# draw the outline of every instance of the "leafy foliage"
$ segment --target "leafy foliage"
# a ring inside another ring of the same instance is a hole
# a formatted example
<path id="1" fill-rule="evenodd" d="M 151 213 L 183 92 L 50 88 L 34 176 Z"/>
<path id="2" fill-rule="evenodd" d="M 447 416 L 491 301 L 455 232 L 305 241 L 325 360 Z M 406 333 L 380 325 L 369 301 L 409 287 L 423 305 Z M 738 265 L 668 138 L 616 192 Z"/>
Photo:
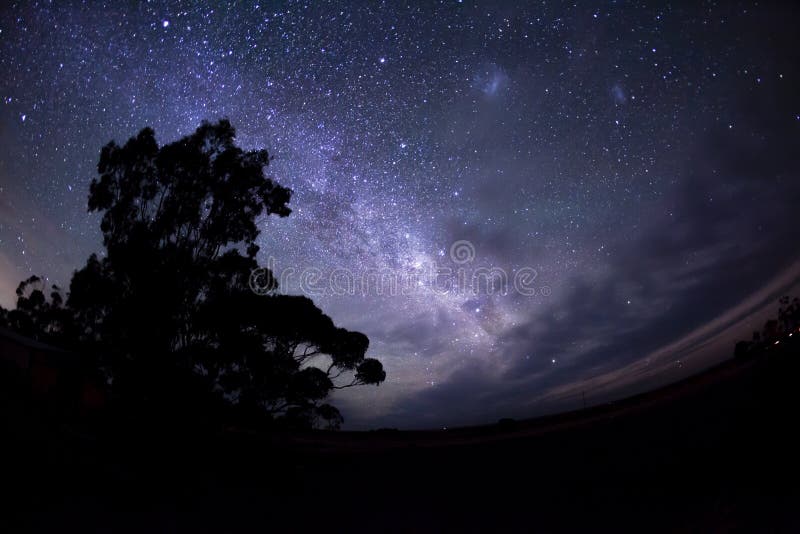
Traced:
<path id="1" fill-rule="evenodd" d="M 383 382 L 386 376 L 380 361 L 365 357 L 369 342 L 365 335 L 339 328 L 307 297 L 279 295 L 273 275 L 257 263 L 258 218 L 268 215 L 289 216 L 292 191 L 263 175 L 270 158 L 265 150 L 246 151 L 235 145 L 235 130 L 227 120 L 203 124 L 191 135 L 159 148 L 153 130 L 146 127 L 121 147 L 112 141 L 102 149 L 98 166 L 99 177 L 91 182 L 88 209 L 100 213 L 105 255 L 91 255 L 84 266 L 74 273 L 66 302 L 57 289 L 47 300 L 35 276 L 19 285 L 17 308 L 0 316 L 5 323 L 24 334 L 81 350 L 90 355 L 105 375 L 117 404 L 139 413 L 169 413 L 180 416 L 227 413 L 237 421 L 279 422 L 294 426 L 307 426 L 320 421 L 328 428 L 339 428 L 342 415 L 323 400 L 335 389 Z M 260 273 L 264 295 L 253 293 L 248 283 L 252 272 Z"/>

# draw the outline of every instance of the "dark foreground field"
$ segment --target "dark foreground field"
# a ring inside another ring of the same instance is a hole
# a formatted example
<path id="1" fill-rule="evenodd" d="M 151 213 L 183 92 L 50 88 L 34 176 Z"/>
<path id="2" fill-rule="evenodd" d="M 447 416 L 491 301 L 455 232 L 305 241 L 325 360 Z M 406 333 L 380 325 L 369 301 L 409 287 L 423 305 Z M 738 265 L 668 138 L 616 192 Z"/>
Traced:
<path id="1" fill-rule="evenodd" d="M 319 529 L 340 532 L 367 531 L 695 531 L 800 531 L 800 440 L 798 433 L 800 351 L 793 338 L 747 359 L 733 360 L 688 381 L 613 405 L 538 420 L 442 432 L 323 433 L 269 438 L 237 433 L 175 438 L 136 432 L 91 437 L 69 428 L 10 433 L 3 458 L 4 522 L 11 522 L 9 531 L 152 532 L 258 532 Z"/>

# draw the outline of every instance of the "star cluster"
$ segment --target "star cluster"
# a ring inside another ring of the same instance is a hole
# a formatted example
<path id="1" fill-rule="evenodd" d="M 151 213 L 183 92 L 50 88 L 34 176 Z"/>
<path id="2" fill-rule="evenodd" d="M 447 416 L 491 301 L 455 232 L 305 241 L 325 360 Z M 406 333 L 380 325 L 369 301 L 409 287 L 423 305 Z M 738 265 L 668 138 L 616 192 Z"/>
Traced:
<path id="1" fill-rule="evenodd" d="M 577 393 L 610 376 L 628 388 L 699 369 L 729 350 L 660 351 L 721 316 L 732 326 L 764 302 L 747 300 L 793 264 L 796 231 L 790 221 L 798 195 L 798 65 L 791 10 L 745 2 L 665 8 L 607 3 L 597 6 L 556 2 L 521 6 L 465 1 L 392 3 L 285 2 L 185 3 L 39 2 L 0 6 L 0 281 L 0 303 L 9 306 L 17 280 L 35 272 L 63 285 L 91 252 L 101 250 L 97 218 L 86 212 L 86 196 L 101 146 L 112 139 L 123 141 L 145 126 L 153 127 L 162 143 L 189 134 L 205 119 L 230 118 L 245 148 L 267 148 L 274 159 L 267 172 L 294 190 L 292 217 L 262 220 L 261 261 L 274 261 L 275 270 L 364 273 L 374 271 L 409 277 L 429 265 L 452 266 L 451 244 L 468 240 L 476 253 L 469 267 L 533 270 L 535 293 L 440 290 L 422 279 L 404 295 L 367 291 L 314 293 L 313 298 L 340 325 L 366 333 L 371 340 L 370 355 L 383 360 L 389 379 L 381 387 L 349 392 L 337 398 L 351 427 L 388 426 L 414 427 L 491 421 L 502 416 L 523 416 L 575 405 Z M 287 278 L 282 291 L 309 292 L 300 277 Z"/>

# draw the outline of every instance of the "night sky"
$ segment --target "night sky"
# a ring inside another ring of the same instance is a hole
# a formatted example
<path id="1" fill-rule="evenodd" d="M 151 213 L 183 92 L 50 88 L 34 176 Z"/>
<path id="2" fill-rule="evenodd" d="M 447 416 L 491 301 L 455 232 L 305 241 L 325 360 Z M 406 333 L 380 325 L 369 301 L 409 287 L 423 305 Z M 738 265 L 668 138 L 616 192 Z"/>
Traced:
<path id="1" fill-rule="evenodd" d="M 796 211 L 800 194 L 800 85 L 797 7 L 758 3 L 706 2 L 694 7 L 657 8 L 658 2 L 583 4 L 532 1 L 527 8 L 486 2 L 236 3 L 230 8 L 205 0 L 181 5 L 156 2 L 2 2 L 0 23 L 0 304 L 10 306 L 18 280 L 38 273 L 63 286 L 91 252 L 102 250 L 98 216 L 86 213 L 86 199 L 101 147 L 112 139 L 122 142 L 149 125 L 163 144 L 193 132 L 202 120 L 229 117 L 244 148 L 267 148 L 275 158 L 266 172 L 295 191 L 290 218 L 262 220 L 260 262 L 274 257 L 275 271 L 308 269 L 328 281 L 332 272 L 376 272 L 409 278 L 432 267 L 503 269 L 511 278 L 522 269 L 532 292 L 443 289 L 423 276 L 403 295 L 361 287 L 351 295 L 316 288 L 310 297 L 341 326 L 364 332 L 371 340 L 369 355 L 383 360 L 388 380 L 379 387 L 355 388 L 335 397 L 349 428 L 390 427 L 417 428 L 487 422 L 554 411 L 602 401 L 684 376 L 730 355 L 736 337 L 749 337 L 778 293 L 792 287 L 800 273 Z M 291 276 L 281 288 L 286 293 L 310 292 L 305 282 Z M 450 257 L 455 242 L 469 257 Z"/>

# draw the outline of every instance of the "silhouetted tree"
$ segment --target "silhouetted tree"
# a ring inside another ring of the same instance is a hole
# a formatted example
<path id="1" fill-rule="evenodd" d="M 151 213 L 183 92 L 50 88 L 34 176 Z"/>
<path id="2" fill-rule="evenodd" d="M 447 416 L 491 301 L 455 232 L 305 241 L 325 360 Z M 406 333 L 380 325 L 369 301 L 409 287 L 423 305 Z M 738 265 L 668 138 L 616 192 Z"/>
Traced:
<path id="1" fill-rule="evenodd" d="M 245 151 L 235 145 L 235 130 L 226 119 L 215 123 L 204 122 L 193 134 L 159 148 L 153 129 L 145 128 L 121 147 L 112 141 L 101 150 L 97 178 L 91 182 L 88 209 L 100 213 L 105 255 L 91 255 L 84 267 L 74 273 L 65 307 L 60 295 L 53 294 L 49 303 L 38 289 L 18 301 L 18 327 L 23 333 L 69 331 L 75 344 L 93 357 L 106 376 L 115 399 L 137 412 L 203 416 L 228 410 L 239 421 L 281 421 L 293 426 L 308 426 L 319 420 L 331 429 L 341 425 L 341 414 L 324 401 L 334 389 L 380 383 L 386 378 L 380 361 L 365 357 L 369 342 L 365 335 L 336 327 L 307 297 L 280 295 L 272 273 L 257 264 L 257 219 L 263 215 L 289 216 L 291 192 L 263 174 L 270 160 L 266 150 Z M 57 310 L 69 310 L 71 328 L 61 325 Z M 248 286 L 252 273 L 258 274 L 259 295 Z"/>
<path id="2" fill-rule="evenodd" d="M 779 298 L 778 319 L 768 319 L 765 323 L 763 329 L 753 331 L 751 341 L 737 341 L 733 352 L 736 357 L 744 357 L 755 353 L 764 347 L 779 343 L 782 340 L 792 337 L 800 325 L 800 299 L 787 296 Z"/>
<path id="3" fill-rule="evenodd" d="M 329 404 L 322 404 L 316 408 L 315 412 L 318 419 L 317 425 L 330 430 L 338 430 L 343 422 L 343 419 L 339 411 L 333 406 Z"/>
<path id="4" fill-rule="evenodd" d="M 73 315 L 64 305 L 64 298 L 60 288 L 55 285 L 51 285 L 49 297 L 45 295 L 45 283 L 43 279 L 37 276 L 32 276 L 20 283 L 16 289 L 16 307 L 11 310 L 2 310 L 2 325 L 24 335 L 36 340 L 68 348 L 73 347 L 76 334 Z"/>

